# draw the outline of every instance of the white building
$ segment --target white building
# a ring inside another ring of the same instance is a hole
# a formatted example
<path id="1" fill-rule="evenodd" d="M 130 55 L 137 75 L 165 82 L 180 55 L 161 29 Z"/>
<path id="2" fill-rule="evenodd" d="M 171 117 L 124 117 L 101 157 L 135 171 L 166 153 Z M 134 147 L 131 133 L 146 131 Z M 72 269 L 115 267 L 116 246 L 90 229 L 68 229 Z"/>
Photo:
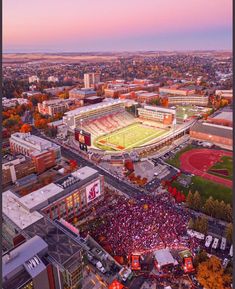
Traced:
<path id="1" fill-rule="evenodd" d="M 39 82 L 40 80 L 38 76 L 34 75 L 32 76 L 30 76 L 29 79 L 29 83 Z"/>
<path id="2" fill-rule="evenodd" d="M 84 75 L 84 84 L 85 88 L 89 88 L 94 87 L 94 85 L 99 83 L 100 81 L 100 74 L 98 73 L 87 73 L 85 74 Z"/>
<path id="3" fill-rule="evenodd" d="M 53 76 L 49 76 L 47 80 L 49 81 L 47 82 L 58 82 L 59 81 L 58 77 Z"/>

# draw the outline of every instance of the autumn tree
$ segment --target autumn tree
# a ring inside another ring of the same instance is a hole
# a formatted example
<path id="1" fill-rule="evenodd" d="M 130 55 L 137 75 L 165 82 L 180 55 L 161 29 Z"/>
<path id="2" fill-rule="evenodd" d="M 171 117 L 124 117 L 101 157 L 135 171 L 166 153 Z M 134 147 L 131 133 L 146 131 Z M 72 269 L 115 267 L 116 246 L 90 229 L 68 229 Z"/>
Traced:
<path id="1" fill-rule="evenodd" d="M 30 125 L 26 123 L 22 125 L 20 131 L 20 132 L 25 133 L 31 132 L 32 130 L 32 129 L 31 125 Z"/>
<path id="2" fill-rule="evenodd" d="M 233 224 L 231 223 L 229 223 L 226 228 L 226 232 L 225 230 L 226 235 L 226 239 L 227 239 L 229 243 L 232 243 L 233 239 Z"/>
<path id="3" fill-rule="evenodd" d="M 224 212 L 225 216 L 225 220 L 229 222 L 232 222 L 233 212 L 232 213 L 232 208 L 230 204 L 227 204 L 225 207 L 225 211 Z"/>
<path id="4" fill-rule="evenodd" d="M 206 234 L 208 230 L 208 219 L 204 217 L 200 217 L 196 219 L 194 225 L 195 230 L 204 234 Z"/>
<path id="5" fill-rule="evenodd" d="M 207 289 L 227 289 L 231 288 L 231 284 L 232 280 L 231 276 L 227 274 L 225 274 L 220 261 L 218 257 L 212 256 L 211 258 L 199 264 L 197 274 L 197 278 L 200 284 L 206 288 Z"/>
<path id="6" fill-rule="evenodd" d="M 215 210 L 215 206 L 213 197 L 210 196 L 206 201 L 204 207 L 205 213 L 209 215 L 209 216 L 213 216 L 215 211 L 214 208 Z"/>
<path id="7" fill-rule="evenodd" d="M 186 200 L 186 204 L 189 208 L 193 208 L 193 195 L 191 191 L 192 190 L 190 190 L 187 196 Z"/>
<path id="8" fill-rule="evenodd" d="M 198 267 L 199 264 L 208 260 L 207 252 L 205 250 L 201 250 L 195 257 L 193 261 L 195 267 Z"/>
<path id="9" fill-rule="evenodd" d="M 188 225 L 189 230 L 190 229 L 194 229 L 194 222 L 193 218 L 190 218 Z"/>
<path id="10" fill-rule="evenodd" d="M 193 196 L 193 207 L 195 210 L 199 210 L 201 207 L 202 203 L 200 193 L 197 191 L 196 191 Z"/>

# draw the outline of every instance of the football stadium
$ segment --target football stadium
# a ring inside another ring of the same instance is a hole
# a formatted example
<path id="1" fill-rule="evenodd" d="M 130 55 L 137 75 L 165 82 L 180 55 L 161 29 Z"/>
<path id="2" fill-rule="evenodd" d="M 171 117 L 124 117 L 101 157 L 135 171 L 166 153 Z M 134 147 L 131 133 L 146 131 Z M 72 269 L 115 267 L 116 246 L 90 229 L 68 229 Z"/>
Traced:
<path id="1" fill-rule="evenodd" d="M 125 110 L 126 101 L 117 99 L 109 99 L 100 103 L 76 109 L 66 113 L 63 120 L 72 132 L 76 131 L 75 135 L 79 136 L 74 138 L 79 141 L 82 139 L 79 135 L 79 130 L 83 131 L 90 134 L 91 138 L 89 142 L 93 148 L 97 148 L 101 150 L 110 151 L 121 151 L 139 147 L 153 142 L 169 132 L 174 119 L 174 110 L 157 107 L 147 106 L 138 109 L 138 117 L 135 117 Z"/>

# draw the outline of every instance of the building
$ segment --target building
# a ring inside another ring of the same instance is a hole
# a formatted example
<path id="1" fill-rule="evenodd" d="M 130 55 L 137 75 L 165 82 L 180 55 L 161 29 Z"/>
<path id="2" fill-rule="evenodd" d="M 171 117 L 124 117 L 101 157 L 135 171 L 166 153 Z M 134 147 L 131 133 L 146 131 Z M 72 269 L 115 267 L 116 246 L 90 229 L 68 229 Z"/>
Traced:
<path id="1" fill-rule="evenodd" d="M 28 100 L 23 98 L 13 98 L 9 99 L 4 97 L 3 99 L 2 97 L 2 104 L 3 108 L 6 108 L 15 107 L 15 106 L 24 104 L 26 105 L 28 104 Z"/>
<path id="2" fill-rule="evenodd" d="M 32 77 L 31 75 L 28 79 L 29 83 L 39 82 L 40 80 L 38 76 L 34 75 Z"/>
<path id="3" fill-rule="evenodd" d="M 46 93 L 47 93 L 47 94 L 55 96 L 60 93 L 63 92 L 70 90 L 73 87 L 69 86 L 59 86 L 61 87 L 57 87 L 47 88 L 42 91 Z"/>
<path id="4" fill-rule="evenodd" d="M 117 98 L 122 94 L 129 92 L 128 91 L 128 87 L 120 85 L 120 86 L 117 87 L 117 86 L 109 88 L 104 89 L 104 93 L 106 97 Z"/>
<path id="5" fill-rule="evenodd" d="M 196 95 L 176 95 L 178 96 L 167 95 L 168 101 L 168 105 L 193 105 L 204 106 L 208 106 L 209 99 L 208 96 Z"/>
<path id="6" fill-rule="evenodd" d="M 216 90 L 215 93 L 216 95 L 222 97 L 220 98 L 224 98 L 228 100 L 230 104 L 232 102 L 233 96 L 233 91 L 232 89 L 230 90 Z"/>
<path id="7" fill-rule="evenodd" d="M 40 114 L 54 116 L 59 113 L 63 113 L 69 110 L 71 108 L 69 107 L 75 104 L 75 102 L 71 99 L 62 99 L 58 98 L 58 99 L 47 100 L 42 102 L 43 103 L 38 103 L 38 110 Z"/>
<path id="8" fill-rule="evenodd" d="M 49 168 L 55 166 L 56 162 L 60 161 L 61 157 L 61 151 L 59 146 L 49 141 L 36 136 L 29 133 L 18 133 L 18 132 L 11 135 L 10 140 L 10 144 L 11 152 L 15 154 L 20 153 L 29 157 L 32 158 L 38 173 L 41 173 Z"/>
<path id="9" fill-rule="evenodd" d="M 22 92 L 21 96 L 24 97 L 31 97 L 36 96 L 34 97 L 39 96 L 43 94 L 39 91 L 25 91 L 27 92 Z"/>
<path id="10" fill-rule="evenodd" d="M 49 76 L 47 80 L 49 82 L 58 82 L 59 81 L 58 77 L 53 76 Z"/>
<path id="11" fill-rule="evenodd" d="M 9 185 L 16 182 L 16 180 L 20 179 L 26 176 L 36 172 L 36 167 L 32 159 L 23 155 L 19 154 L 19 155 L 12 156 L 14 155 L 5 155 L 2 160 L 2 185 L 4 186 Z"/>
<path id="12" fill-rule="evenodd" d="M 143 108 L 139 108 L 137 109 L 138 111 L 139 119 L 146 120 L 148 120 L 161 123 L 164 125 L 172 125 L 175 119 L 175 110 L 171 109 L 162 108 L 162 107 L 153 106 L 149 106 L 145 105 Z"/>
<path id="13" fill-rule="evenodd" d="M 171 95 L 181 95 L 186 96 L 191 95 L 195 93 L 195 89 L 185 88 L 181 87 L 180 89 L 179 86 L 175 85 L 177 86 L 161 87 L 159 89 L 159 93 L 162 95 L 170 94 Z"/>
<path id="14" fill-rule="evenodd" d="M 63 122 L 68 126 L 69 130 L 74 131 L 75 128 L 80 127 L 82 126 L 81 122 L 84 122 L 88 120 L 95 119 L 99 116 L 103 116 L 116 112 L 124 112 L 125 110 L 125 102 L 126 101 L 117 99 L 118 100 L 111 99 L 103 101 L 103 102 L 91 105 L 78 108 L 74 110 L 69 111 L 65 113 L 63 118 Z"/>
<path id="15" fill-rule="evenodd" d="M 157 269 L 160 270 L 166 267 L 173 267 L 176 263 L 176 262 L 169 250 L 170 249 L 160 249 L 162 250 L 155 251 L 154 254 L 154 262 Z"/>
<path id="16" fill-rule="evenodd" d="M 74 88 L 69 91 L 69 98 L 84 99 L 88 97 L 95 96 L 96 96 L 96 92 L 93 89 L 89 88 L 84 88 L 80 89 Z"/>
<path id="17" fill-rule="evenodd" d="M 141 103 L 148 103 L 148 104 L 152 102 L 154 100 L 158 99 L 159 97 L 159 95 L 157 93 L 144 91 L 140 91 L 136 92 L 137 97 L 136 100 Z"/>
<path id="18" fill-rule="evenodd" d="M 227 126 L 232 127 L 233 125 L 233 111 L 229 108 L 225 108 L 221 110 L 220 110 L 212 115 L 213 116 L 208 117 L 207 120 L 208 123 L 211 123 L 223 126 Z"/>
<path id="19" fill-rule="evenodd" d="M 87 73 L 85 74 L 84 75 L 84 86 L 85 88 L 89 88 L 93 87 L 100 82 L 100 74 L 98 73 Z"/>
<path id="20" fill-rule="evenodd" d="M 190 135 L 191 137 L 196 139 L 210 142 L 221 146 L 225 146 L 227 148 L 232 149 L 233 145 L 233 128 L 206 122 L 197 122 L 195 125 L 190 128 Z"/>
<path id="21" fill-rule="evenodd" d="M 84 99 L 84 105 L 88 105 L 87 104 L 89 105 L 99 103 L 103 101 L 103 98 L 98 96 L 91 96 Z"/>

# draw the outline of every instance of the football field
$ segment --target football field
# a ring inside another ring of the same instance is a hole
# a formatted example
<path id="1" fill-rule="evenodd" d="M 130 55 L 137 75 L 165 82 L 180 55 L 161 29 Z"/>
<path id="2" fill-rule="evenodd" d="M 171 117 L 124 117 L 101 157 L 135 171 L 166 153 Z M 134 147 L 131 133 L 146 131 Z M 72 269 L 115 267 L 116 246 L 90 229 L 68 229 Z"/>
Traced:
<path id="1" fill-rule="evenodd" d="M 95 140 L 94 144 L 101 149 L 106 150 L 123 150 L 128 149 L 142 145 L 154 139 L 167 133 L 167 131 L 162 129 L 156 128 L 141 124 L 142 123 L 136 123 L 106 135 L 99 137 Z"/>

